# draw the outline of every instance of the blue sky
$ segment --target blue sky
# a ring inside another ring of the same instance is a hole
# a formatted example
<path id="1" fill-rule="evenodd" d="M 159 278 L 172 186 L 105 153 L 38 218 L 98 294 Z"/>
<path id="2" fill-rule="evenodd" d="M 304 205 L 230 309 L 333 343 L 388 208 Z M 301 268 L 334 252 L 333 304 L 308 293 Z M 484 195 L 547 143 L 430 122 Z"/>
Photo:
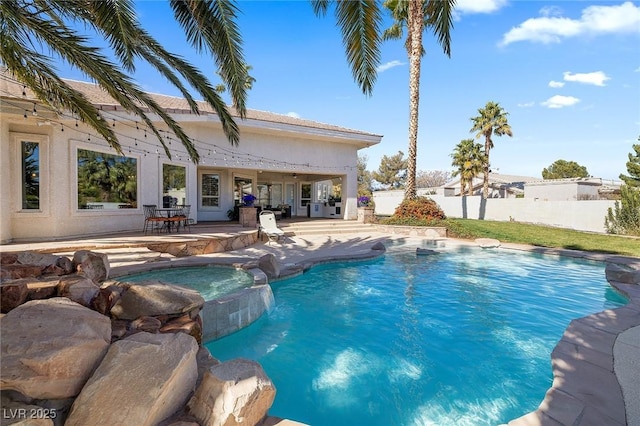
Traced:
<path id="1" fill-rule="evenodd" d="M 640 133 L 640 2 L 620 1 L 579 1 L 459 0 L 452 36 L 451 58 L 446 57 L 429 31 L 424 38 L 427 55 L 423 58 L 417 166 L 418 170 L 451 170 L 451 152 L 460 140 L 470 137 L 471 117 L 489 101 L 497 101 L 508 113 L 514 136 L 497 138 L 491 154 L 492 169 L 500 173 L 541 177 L 541 170 L 559 159 L 575 161 L 586 167 L 592 176 L 613 179 L 626 172 L 625 161 Z M 363 95 L 351 76 L 333 13 L 323 18 L 316 18 L 308 1 L 241 1 L 239 23 L 244 42 L 245 55 L 256 81 L 248 99 L 248 108 L 292 115 L 383 135 L 380 145 L 360 151 L 368 157 L 368 169 L 377 169 L 382 156 L 407 151 L 408 103 L 408 60 L 402 41 L 384 42 L 382 49 L 382 64 L 372 97 Z M 183 55 L 217 83 L 213 59 L 197 55 L 187 45 L 166 4 L 160 1 L 141 1 L 136 4 L 141 22 L 168 50 Z M 178 92 L 161 78 L 142 66 L 136 74 L 136 79 L 147 91 L 178 96 Z M 87 80 L 72 70 L 60 70 L 63 77 Z M 386 17 L 385 28 L 392 22 Z"/>

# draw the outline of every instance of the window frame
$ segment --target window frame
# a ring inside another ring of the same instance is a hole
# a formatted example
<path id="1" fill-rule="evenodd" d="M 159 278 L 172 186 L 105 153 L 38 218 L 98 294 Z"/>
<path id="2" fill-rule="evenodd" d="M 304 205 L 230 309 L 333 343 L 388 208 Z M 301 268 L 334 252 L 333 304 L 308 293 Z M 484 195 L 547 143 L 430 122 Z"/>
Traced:
<path id="1" fill-rule="evenodd" d="M 219 170 L 208 169 L 206 170 L 198 170 L 198 209 L 205 211 L 222 211 L 222 195 L 223 173 Z M 218 179 L 218 193 L 217 197 L 218 201 L 218 206 L 205 206 L 203 203 L 204 198 L 217 198 L 214 196 L 204 196 L 203 193 L 204 186 L 203 185 L 203 177 L 206 175 L 217 175 Z"/>
<path id="2" fill-rule="evenodd" d="M 49 153 L 50 145 L 50 139 L 48 135 L 17 132 L 10 132 L 10 136 L 12 140 L 13 158 L 14 158 L 12 174 L 14 181 L 13 188 L 20 188 L 19 194 L 14 199 L 14 204 L 12 207 L 13 214 L 17 217 L 46 217 L 50 215 L 50 169 L 49 165 L 50 157 Z M 39 209 L 23 209 L 23 193 L 22 189 L 23 183 L 22 144 L 24 142 L 39 143 Z"/>

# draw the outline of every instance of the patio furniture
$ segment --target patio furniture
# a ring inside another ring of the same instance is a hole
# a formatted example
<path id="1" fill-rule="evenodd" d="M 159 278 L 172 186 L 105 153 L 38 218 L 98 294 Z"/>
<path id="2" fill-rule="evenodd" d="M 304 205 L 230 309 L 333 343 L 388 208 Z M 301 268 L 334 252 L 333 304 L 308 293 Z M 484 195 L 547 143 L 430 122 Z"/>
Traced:
<path id="1" fill-rule="evenodd" d="M 183 207 L 173 206 L 175 207 L 163 208 L 156 208 L 156 213 L 163 219 L 164 223 L 164 229 L 170 234 L 174 226 L 178 232 L 180 225 L 184 220 Z"/>
<path id="2" fill-rule="evenodd" d="M 158 232 L 164 227 L 166 218 L 161 216 L 157 210 L 157 205 L 143 205 L 143 208 L 145 216 L 144 228 L 143 229 L 145 235 L 147 234 L 147 230 L 151 227 L 151 230 L 157 230 Z"/>
<path id="3" fill-rule="evenodd" d="M 179 213 L 176 217 L 180 218 L 180 223 L 183 227 L 185 229 L 189 228 L 188 229 L 190 233 L 191 232 L 190 225 L 192 220 L 190 218 L 190 209 L 191 205 L 178 205 L 177 207 L 182 210 Z"/>
<path id="4" fill-rule="evenodd" d="M 268 210 L 260 211 L 259 219 L 260 223 L 259 231 L 267 235 L 268 239 L 268 245 L 272 241 L 279 241 L 280 237 L 284 238 L 285 234 L 281 229 L 277 227 L 276 222 L 275 216 L 273 212 Z"/>

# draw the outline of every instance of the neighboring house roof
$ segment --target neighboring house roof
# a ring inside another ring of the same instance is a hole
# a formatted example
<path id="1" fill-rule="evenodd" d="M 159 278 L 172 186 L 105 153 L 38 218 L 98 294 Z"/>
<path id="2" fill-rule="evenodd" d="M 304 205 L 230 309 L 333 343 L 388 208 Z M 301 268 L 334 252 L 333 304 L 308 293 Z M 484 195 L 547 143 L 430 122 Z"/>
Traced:
<path id="1" fill-rule="evenodd" d="M 300 118 L 265 111 L 246 109 L 246 120 L 252 120 L 302 127 L 324 131 L 331 131 L 368 137 L 374 141 L 368 145 L 378 143 L 382 135 L 362 131 Z M 97 84 L 72 80 L 62 79 L 73 88 L 83 93 L 92 104 L 103 109 L 126 111 L 123 107 L 118 104 L 112 97 Z M 15 99 L 32 102 L 38 102 L 37 98 L 30 90 L 20 83 L 3 68 L 0 68 L 0 98 Z M 198 115 L 192 112 L 187 102 L 184 98 L 170 96 L 159 94 L 148 93 L 159 105 L 169 113 Z M 203 101 L 196 101 L 201 115 L 216 114 L 210 105 Z M 233 107 L 229 107 L 230 112 L 236 118 L 240 117 Z"/>
<path id="2" fill-rule="evenodd" d="M 539 178 L 526 176 L 509 175 L 496 173 L 489 173 L 489 184 L 507 185 L 522 185 L 540 180 Z M 455 188 L 460 186 L 460 177 L 450 181 L 443 185 L 446 188 Z M 473 182 L 474 188 L 478 183 L 483 184 L 484 173 L 482 173 L 475 178 L 474 178 Z"/>

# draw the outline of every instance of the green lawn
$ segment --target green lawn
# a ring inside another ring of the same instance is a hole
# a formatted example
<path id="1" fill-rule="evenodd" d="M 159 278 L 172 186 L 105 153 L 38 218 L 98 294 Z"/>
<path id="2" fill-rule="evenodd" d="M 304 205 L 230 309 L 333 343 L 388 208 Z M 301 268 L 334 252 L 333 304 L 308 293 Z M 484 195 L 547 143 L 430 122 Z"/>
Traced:
<path id="1" fill-rule="evenodd" d="M 514 222 L 500 222 L 483 220 L 461 219 L 445 219 L 444 224 L 448 228 L 449 236 L 456 238 L 472 239 L 477 238 L 494 238 L 504 242 L 520 243 L 546 247 L 562 248 L 616 254 L 640 257 L 640 238 L 636 238 L 583 232 L 558 228 Z"/>

